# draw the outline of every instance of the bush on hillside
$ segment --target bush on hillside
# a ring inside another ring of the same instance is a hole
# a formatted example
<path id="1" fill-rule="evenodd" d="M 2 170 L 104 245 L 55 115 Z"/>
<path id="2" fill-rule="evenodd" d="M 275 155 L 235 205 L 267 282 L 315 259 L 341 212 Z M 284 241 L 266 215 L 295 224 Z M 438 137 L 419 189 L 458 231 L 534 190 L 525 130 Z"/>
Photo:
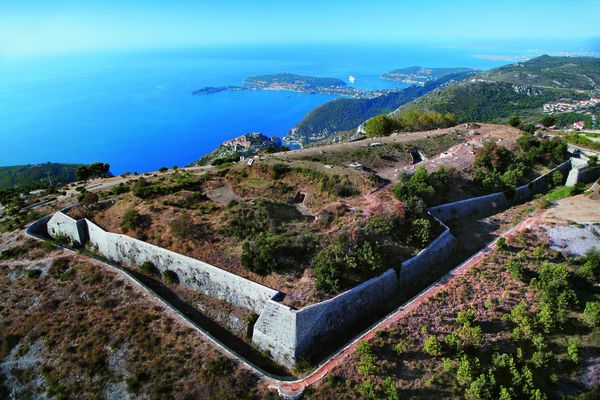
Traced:
<path id="1" fill-rule="evenodd" d="M 386 114 L 382 114 L 372 118 L 368 120 L 365 124 L 365 132 L 367 137 L 372 138 L 386 136 L 390 135 L 395 126 L 395 121 Z"/>
<path id="2" fill-rule="evenodd" d="M 130 209 L 125 212 L 119 226 L 124 230 L 129 231 L 134 230 L 140 227 L 144 224 L 144 217 L 138 212 L 134 209 Z"/>

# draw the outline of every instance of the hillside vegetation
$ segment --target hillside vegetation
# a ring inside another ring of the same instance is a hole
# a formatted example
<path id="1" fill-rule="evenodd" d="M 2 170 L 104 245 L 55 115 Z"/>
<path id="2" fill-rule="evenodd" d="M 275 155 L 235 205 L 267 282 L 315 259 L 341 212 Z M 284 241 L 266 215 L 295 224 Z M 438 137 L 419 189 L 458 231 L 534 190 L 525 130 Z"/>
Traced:
<path id="1" fill-rule="evenodd" d="M 600 84 L 600 58 L 586 57 L 554 57 L 543 55 L 528 61 L 512 64 L 481 73 L 481 78 L 501 82 L 511 83 L 521 85 L 542 86 L 566 89 L 591 90 L 598 89 Z"/>
<path id="2" fill-rule="evenodd" d="M 63 185 L 77 180 L 76 175 L 77 168 L 83 165 L 81 164 L 48 163 L 43 164 L 8 166 L 0 167 L 0 189 L 13 188 L 21 188 L 34 189 L 52 186 Z"/>
<path id="3" fill-rule="evenodd" d="M 382 113 L 388 113 L 405 104 L 453 80 L 462 79 L 471 73 L 459 73 L 447 75 L 439 79 L 427 83 L 423 86 L 412 86 L 408 88 L 370 99 L 335 99 L 320 106 L 309 112 L 288 134 L 285 139 L 289 142 L 299 143 L 305 145 L 333 135 L 337 132 L 356 128 L 366 120 Z"/>
<path id="4" fill-rule="evenodd" d="M 537 122 L 544 116 L 542 107 L 545 102 L 574 101 L 588 99 L 598 91 L 596 82 L 600 82 L 600 59 L 581 57 L 575 58 L 542 56 L 522 63 L 513 64 L 481 73 L 476 76 L 447 87 L 440 88 L 399 108 L 392 115 L 399 113 L 404 110 L 424 110 L 455 114 L 460 122 L 505 122 L 511 115 L 520 114 L 526 122 Z M 577 120 L 582 119 L 584 114 L 577 113 Z"/>

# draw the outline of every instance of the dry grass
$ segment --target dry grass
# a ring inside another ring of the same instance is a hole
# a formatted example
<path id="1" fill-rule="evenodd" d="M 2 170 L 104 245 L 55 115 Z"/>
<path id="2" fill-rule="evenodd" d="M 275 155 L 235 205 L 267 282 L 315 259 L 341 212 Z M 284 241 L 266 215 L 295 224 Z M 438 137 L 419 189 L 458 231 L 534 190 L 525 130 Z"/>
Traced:
<path id="1" fill-rule="evenodd" d="M 533 288 L 526 283 L 511 277 L 505 268 L 508 261 L 519 257 L 534 276 L 543 262 L 560 263 L 566 262 L 561 255 L 540 244 L 540 238 L 533 232 L 527 232 L 508 241 L 508 250 L 495 250 L 478 266 L 460 278 L 452 280 L 436 296 L 425 301 L 405 319 L 389 330 L 381 331 L 372 342 L 375 370 L 366 376 L 360 370 L 361 356 L 356 354 L 308 392 L 306 399 L 325 399 L 336 398 L 353 399 L 366 398 L 357 391 L 366 381 L 372 382 L 376 393 L 384 397 L 383 380 L 391 376 L 400 398 L 423 399 L 439 398 L 448 399 L 463 399 L 465 388 L 456 384 L 457 356 L 443 344 L 441 356 L 430 356 L 423 351 L 424 340 L 433 335 L 442 340 L 457 329 L 455 320 L 459 312 L 471 308 L 475 311 L 476 323 L 482 327 L 483 337 L 481 346 L 464 350 L 470 355 L 480 357 L 483 372 L 490 365 L 492 353 L 503 352 L 515 354 L 515 343 L 510 339 L 514 324 L 506 319 L 516 304 L 523 303 L 531 319 L 539 308 L 539 296 Z M 588 329 L 578 321 L 578 312 L 571 312 L 566 328 L 550 335 L 545 335 L 554 358 L 547 369 L 534 369 L 534 383 L 553 398 L 562 394 L 585 390 L 581 382 L 581 375 L 588 365 L 594 366 L 600 344 L 600 328 Z M 568 338 L 578 338 L 584 345 L 582 366 L 573 366 L 566 358 L 566 343 Z M 551 383 L 549 377 L 553 373 L 557 374 L 558 384 Z M 397 344 L 402 347 L 399 353 L 396 348 Z M 600 297 L 596 289 L 596 298 Z M 444 357 L 448 359 L 445 366 Z"/>
<path id="2" fill-rule="evenodd" d="M 34 390 L 45 390 L 47 395 L 63 398 L 97 399 L 114 389 L 112 385 L 124 381 L 128 391 L 149 398 L 228 398 L 243 399 L 270 396 L 264 388 L 259 388 L 255 376 L 224 358 L 195 332 L 134 287 L 122 277 L 88 261 L 85 257 L 54 251 L 48 256 L 46 251 L 35 244 L 31 250 L 14 259 L 0 261 L 0 340 L 2 344 L 0 361 L 10 354 L 14 357 L 23 356 L 36 341 L 43 340 L 40 363 L 26 373 L 43 378 L 44 386 L 35 389 L 31 379 L 23 381 L 22 393 L 30 393 Z M 122 351 L 120 367 L 114 368 L 111 361 Z M 38 268 L 42 273 L 36 278 L 26 272 Z"/>

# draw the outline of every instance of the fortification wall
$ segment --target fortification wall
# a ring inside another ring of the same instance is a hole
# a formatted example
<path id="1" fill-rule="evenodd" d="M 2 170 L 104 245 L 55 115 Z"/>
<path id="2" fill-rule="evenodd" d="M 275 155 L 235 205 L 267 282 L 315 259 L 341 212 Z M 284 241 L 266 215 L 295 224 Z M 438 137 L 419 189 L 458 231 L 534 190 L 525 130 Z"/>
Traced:
<path id="1" fill-rule="evenodd" d="M 596 167 L 588 168 L 587 167 L 580 170 L 577 183 L 588 183 L 596 181 L 600 176 L 600 167 Z"/>
<path id="2" fill-rule="evenodd" d="M 250 309 L 260 314 L 269 300 L 279 292 L 206 263 L 124 235 L 107 232 L 90 221 L 85 219 L 88 229 L 90 243 L 97 248 L 99 253 L 111 260 L 128 265 L 137 266 L 147 261 L 152 262 L 161 273 L 167 269 L 176 273 L 179 280 L 182 285 L 208 295 L 225 300 L 233 304 Z"/>
<path id="3" fill-rule="evenodd" d="M 560 171 L 565 178 L 571 167 L 571 161 L 568 160 L 545 174 L 537 178 L 528 184 L 518 187 L 515 191 L 506 193 L 500 192 L 437 206 L 429 209 L 430 214 L 442 221 L 446 221 L 473 216 L 484 217 L 498 213 L 512 206 L 526 201 L 530 199 L 536 194 L 543 193 L 549 188 L 552 183 L 552 174 L 556 171 Z"/>
<path id="4" fill-rule="evenodd" d="M 269 300 L 256 322 L 253 329 L 252 342 L 259 348 L 269 352 L 272 358 L 281 364 L 292 368 L 296 362 L 296 316 L 298 311 L 275 300 Z"/>
<path id="5" fill-rule="evenodd" d="M 444 225 L 444 231 L 433 241 L 425 248 L 413 257 L 403 262 L 400 270 L 399 285 L 403 288 L 422 279 L 431 271 L 433 267 L 449 257 L 456 248 L 457 244 L 455 237 L 451 233 L 448 227 Z"/>
<path id="6" fill-rule="evenodd" d="M 332 341 L 351 332 L 356 331 L 356 327 L 366 320 L 371 320 L 380 313 L 386 310 L 386 305 L 397 295 L 398 283 L 398 278 L 396 273 L 392 268 L 381 275 L 371 279 L 331 299 L 298 310 L 296 316 L 296 356 L 309 354 L 317 349 L 330 345 Z"/>
<path id="7" fill-rule="evenodd" d="M 48 235 L 48 230 L 47 226 L 48 222 L 54 215 L 47 215 L 35 221 L 29 225 L 26 229 L 26 234 L 33 236 L 41 236 Z"/>
<path id="8" fill-rule="evenodd" d="M 401 288 L 424 278 L 431 268 L 449 256 L 456 246 L 456 240 L 445 225 L 442 234 L 414 257 L 404 262 L 398 275 L 393 268 L 329 300 L 297 310 L 280 303 L 281 293 L 198 260 L 175 253 L 130 237 L 105 231 L 89 220 L 83 222 L 90 241 L 104 256 L 117 262 L 132 265 L 140 265 L 146 261 L 152 262 L 161 272 L 167 269 L 174 271 L 183 285 L 208 295 L 223 299 L 233 304 L 251 309 L 259 314 L 253 333 L 253 343 L 259 348 L 268 350 L 273 358 L 285 366 L 293 367 L 299 359 L 327 347 L 340 338 L 355 332 L 358 327 L 386 309 Z M 571 166 L 568 161 L 527 185 L 518 188 L 508 197 L 503 193 L 497 193 L 435 207 L 429 210 L 430 214 L 442 221 L 478 214 L 490 214 L 498 212 L 546 190 L 550 184 L 552 173 L 557 170 L 565 175 Z M 77 221 L 61 213 L 56 213 L 48 223 L 48 233 L 53 234 L 67 234 L 84 244 L 86 238 L 82 236 Z"/>
<path id="9" fill-rule="evenodd" d="M 300 358 L 308 356 L 333 344 L 341 337 L 345 336 L 350 332 L 356 332 L 356 328 L 366 321 L 370 321 L 375 316 L 385 310 L 387 305 L 397 293 L 398 281 L 396 272 L 391 269 L 381 275 L 371 279 L 331 299 L 297 310 L 291 308 L 276 301 L 270 301 L 254 326 L 253 343 L 258 347 L 269 351 L 273 358 L 284 365 L 293 366 Z"/>
<path id="10" fill-rule="evenodd" d="M 80 246 L 86 243 L 87 237 L 85 222 L 84 220 L 76 220 L 61 211 L 54 214 L 47 223 L 47 232 L 51 237 L 61 236 L 65 236 L 69 238 L 73 245 Z"/>

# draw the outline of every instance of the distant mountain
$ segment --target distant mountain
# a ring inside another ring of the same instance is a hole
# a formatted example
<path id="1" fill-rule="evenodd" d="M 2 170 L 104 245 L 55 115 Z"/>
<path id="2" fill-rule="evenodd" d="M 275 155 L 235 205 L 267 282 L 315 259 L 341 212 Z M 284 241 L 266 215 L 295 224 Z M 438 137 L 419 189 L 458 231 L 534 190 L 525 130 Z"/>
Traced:
<path id="1" fill-rule="evenodd" d="M 245 134 L 222 143 L 218 148 L 203 156 L 191 165 L 217 165 L 228 162 L 235 162 L 239 160 L 241 156 L 249 157 L 264 152 L 273 152 L 281 150 L 281 140 L 276 137 L 268 137 L 259 132 Z"/>
<path id="2" fill-rule="evenodd" d="M 400 69 L 396 69 L 386 73 L 381 76 L 382 79 L 401 82 L 411 84 L 420 84 L 422 85 L 429 81 L 441 78 L 447 75 L 459 73 L 472 72 L 476 70 L 468 68 L 426 68 L 415 66 Z"/>
<path id="3" fill-rule="evenodd" d="M 486 80 L 511 83 L 515 84 L 579 90 L 595 90 L 600 89 L 600 58 L 586 57 L 554 57 L 543 55 L 528 61 L 512 64 L 481 73 L 480 78 Z"/>
<path id="4" fill-rule="evenodd" d="M 45 164 L 20 165 L 16 166 L 6 166 L 0 167 L 0 189 L 13 188 L 27 188 L 34 189 L 56 185 L 63 185 L 77 180 L 75 174 L 76 170 L 83 164 L 43 163 Z"/>
<path id="5" fill-rule="evenodd" d="M 456 115 L 459 121 L 502 122 L 512 115 L 519 114 L 523 120 L 531 122 L 538 121 L 543 115 L 543 104 L 550 102 L 583 100 L 595 96 L 600 86 L 600 59 L 587 57 L 552 57 L 544 55 L 528 61 L 509 65 L 484 72 L 448 86 L 433 91 L 402 106 L 392 114 L 411 109 L 430 110 L 441 112 L 450 112 Z"/>
<path id="6" fill-rule="evenodd" d="M 393 111 L 400 106 L 409 102 L 455 80 L 460 80 L 472 75 L 472 71 L 453 74 L 448 74 L 439 79 L 427 82 L 422 86 L 415 85 L 399 91 L 393 92 L 369 99 L 353 99 L 341 98 L 330 101 L 310 111 L 288 134 L 284 139 L 289 143 L 295 143 L 303 145 L 318 142 L 333 136 L 338 132 L 354 129 L 368 119 L 376 115 Z"/>

